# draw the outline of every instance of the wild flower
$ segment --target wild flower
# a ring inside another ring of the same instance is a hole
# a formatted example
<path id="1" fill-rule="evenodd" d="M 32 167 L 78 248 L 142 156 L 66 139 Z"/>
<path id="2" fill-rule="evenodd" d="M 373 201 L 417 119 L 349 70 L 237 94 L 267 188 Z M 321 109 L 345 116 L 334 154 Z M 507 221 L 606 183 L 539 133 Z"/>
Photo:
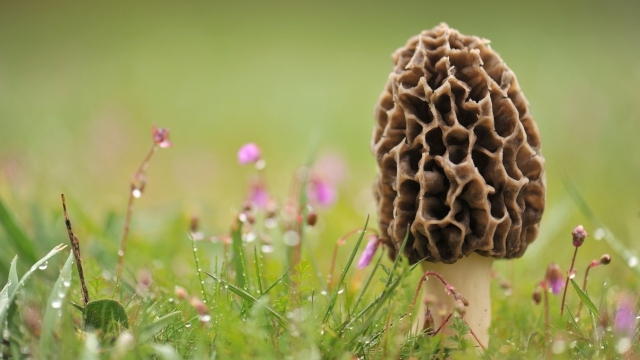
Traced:
<path id="1" fill-rule="evenodd" d="M 360 269 L 364 268 L 369 265 L 373 258 L 380 244 L 380 240 L 376 234 L 369 236 L 369 240 L 364 250 L 358 263 L 358 268 Z"/>
<path id="2" fill-rule="evenodd" d="M 319 177 L 315 177 L 310 179 L 307 190 L 309 198 L 312 202 L 321 206 L 327 207 L 333 205 L 337 198 L 337 192 L 333 184 Z"/>
<path id="3" fill-rule="evenodd" d="M 165 128 L 158 128 L 158 127 L 154 125 L 152 129 L 152 134 L 153 140 L 155 145 L 159 146 L 161 148 L 167 148 L 173 146 L 172 142 L 169 139 L 169 130 Z"/>
<path id="4" fill-rule="evenodd" d="M 563 295 L 561 306 L 561 315 L 563 314 L 565 305 L 566 297 L 567 290 L 570 279 L 575 276 L 574 267 L 578 249 L 581 246 L 588 235 L 583 226 L 579 225 L 573 229 L 572 234 L 572 242 L 575 248 L 570 268 L 567 274 L 565 285 L 565 289 Z"/>
<path id="5" fill-rule="evenodd" d="M 632 337 L 636 328 L 636 302 L 634 296 L 628 293 L 623 292 L 619 294 L 617 303 L 614 324 L 614 332 L 620 336 L 627 337 Z"/>
<path id="6" fill-rule="evenodd" d="M 238 162 L 240 165 L 244 165 L 252 163 L 255 163 L 259 161 L 261 157 L 261 152 L 259 147 L 254 143 L 250 143 L 243 145 L 240 149 L 237 154 Z"/>
<path id="7" fill-rule="evenodd" d="M 572 232 L 572 236 L 573 244 L 576 248 L 581 246 L 588 235 L 588 233 L 587 233 L 582 225 L 577 225 Z"/>
<path id="8" fill-rule="evenodd" d="M 544 280 L 554 295 L 558 295 L 562 290 L 565 286 L 563 279 L 563 275 L 561 270 L 559 266 L 555 263 L 550 263 L 547 268 Z"/>

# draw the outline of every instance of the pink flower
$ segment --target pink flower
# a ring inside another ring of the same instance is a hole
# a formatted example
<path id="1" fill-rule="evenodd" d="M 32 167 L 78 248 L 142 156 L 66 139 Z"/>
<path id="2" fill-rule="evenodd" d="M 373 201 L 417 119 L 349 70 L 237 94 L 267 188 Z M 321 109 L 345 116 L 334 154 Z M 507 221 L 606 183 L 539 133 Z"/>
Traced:
<path id="1" fill-rule="evenodd" d="M 634 334 L 636 326 L 636 305 L 634 297 L 627 293 L 621 293 L 618 300 L 615 317 L 614 325 L 614 329 L 616 333 L 622 336 L 630 337 Z"/>
<path id="2" fill-rule="evenodd" d="M 314 178 L 309 181 L 307 192 L 309 197 L 311 201 L 316 203 L 322 206 L 329 206 L 333 204 L 337 199 L 337 195 L 335 187 L 331 183 L 319 178 Z"/>
<path id="3" fill-rule="evenodd" d="M 265 208 L 270 200 L 270 196 L 264 184 L 260 181 L 253 181 L 250 186 L 250 189 L 248 197 L 248 201 L 252 203 L 259 208 Z"/>
<path id="4" fill-rule="evenodd" d="M 239 165 L 243 165 L 251 163 L 255 163 L 260 160 L 261 154 L 260 148 L 254 143 L 250 143 L 243 145 L 240 149 L 237 154 Z"/>
<path id="5" fill-rule="evenodd" d="M 576 247 L 580 247 L 588 235 L 588 233 L 587 233 L 582 225 L 577 225 L 572 232 L 573 245 Z"/>
<path id="6" fill-rule="evenodd" d="M 365 249 L 362 254 L 360 259 L 358 263 L 358 268 L 360 269 L 364 268 L 369 265 L 378 248 L 380 243 L 379 239 L 377 235 L 373 235 L 369 237 L 369 241 Z"/>
<path id="7" fill-rule="evenodd" d="M 154 143 L 158 146 L 162 148 L 167 148 L 172 146 L 173 145 L 169 139 L 169 130 L 165 128 L 158 128 L 158 127 L 154 125 L 152 129 L 152 135 Z"/>
<path id="8" fill-rule="evenodd" d="M 564 287 L 564 277 L 558 265 L 554 263 L 550 263 L 546 271 L 545 277 L 545 281 L 547 282 L 551 289 L 554 295 L 558 295 Z"/>

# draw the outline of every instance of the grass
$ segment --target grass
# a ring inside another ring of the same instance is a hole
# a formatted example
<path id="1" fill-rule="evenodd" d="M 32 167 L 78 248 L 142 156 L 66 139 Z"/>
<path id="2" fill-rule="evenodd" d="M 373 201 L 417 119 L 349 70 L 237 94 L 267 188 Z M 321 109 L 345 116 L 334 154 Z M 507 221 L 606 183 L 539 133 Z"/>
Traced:
<path id="1" fill-rule="evenodd" d="M 0 295 L 0 322 L 4 328 L 1 347 L 4 358 L 51 358 L 110 359 L 149 358 L 169 359 L 188 358 L 208 359 L 229 358 L 345 359 L 428 358 L 535 358 L 557 356 L 561 358 L 632 358 L 640 355 L 635 290 L 611 280 L 581 288 L 571 276 L 565 315 L 561 315 L 558 299 L 546 290 L 544 306 L 536 306 L 527 295 L 527 287 L 539 281 L 545 291 L 550 278 L 544 278 L 544 262 L 530 278 L 510 283 L 504 279 L 512 275 L 512 270 L 496 271 L 493 289 L 493 324 L 488 347 L 478 345 L 461 312 L 450 313 L 447 324 L 435 324 L 434 328 L 416 333 L 415 323 L 425 321 L 417 318 L 416 299 L 422 280 L 418 264 L 411 266 L 401 256 L 392 261 L 382 252 L 368 268 L 354 270 L 353 265 L 371 225 L 367 218 L 351 246 L 339 253 L 339 245 L 346 242 L 346 237 L 339 239 L 332 254 L 331 264 L 339 264 L 338 280 L 329 282 L 334 265 L 325 274 L 322 270 L 329 261 L 309 247 L 307 235 L 314 228 L 305 222 L 313 209 L 308 206 L 306 193 L 309 168 L 305 168 L 289 203 L 281 211 L 244 204 L 234 215 L 229 234 L 208 239 L 201 233 L 196 219 L 175 232 L 184 234 L 168 241 L 177 241 L 186 267 L 183 277 L 172 273 L 162 264 L 176 259 L 148 259 L 144 253 L 127 252 L 122 273 L 115 277 L 103 265 L 114 268 L 115 254 L 110 261 L 86 258 L 75 263 L 80 271 L 85 263 L 88 288 L 73 270 L 74 254 L 70 252 L 58 273 L 55 258 L 64 258 L 68 247 L 60 244 L 39 259 L 34 255 L 41 252 L 7 207 L 0 202 L 0 223 L 6 232 L 5 244 L 19 254 L 8 264 L 0 264 L 8 272 L 8 280 Z M 72 245 L 80 254 L 80 246 L 74 243 L 91 235 L 73 233 L 70 221 L 82 217 L 73 215 L 77 210 L 70 206 L 67 225 Z M 620 258 L 627 264 L 631 253 L 617 242 L 611 244 L 614 251 L 613 262 Z M 594 213 L 569 183 L 569 191 L 587 215 Z M 132 274 L 133 270 L 150 262 L 151 270 Z M 581 301 L 586 309 L 579 318 L 574 315 Z M 97 229 L 96 224 L 82 224 L 75 229 Z M 27 268 L 20 278 L 18 260 Z M 607 229 L 607 241 L 618 241 Z M 297 242 L 283 239 L 297 235 Z M 126 220 L 123 229 L 127 231 L 131 223 Z M 108 243 L 101 242 L 96 245 L 111 248 Z M 443 326 L 450 327 L 451 331 L 440 331 Z M 566 247 L 572 246 L 567 235 Z M 578 257 L 577 269 L 583 268 Z M 126 219 L 132 215 L 129 206 Z"/>

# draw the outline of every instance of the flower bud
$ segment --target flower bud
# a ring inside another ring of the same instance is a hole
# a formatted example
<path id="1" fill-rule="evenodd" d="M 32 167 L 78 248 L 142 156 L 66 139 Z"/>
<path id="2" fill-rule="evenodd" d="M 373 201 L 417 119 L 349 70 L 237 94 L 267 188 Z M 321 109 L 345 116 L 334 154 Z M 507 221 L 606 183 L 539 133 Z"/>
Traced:
<path id="1" fill-rule="evenodd" d="M 572 232 L 573 244 L 576 247 L 580 247 L 588 235 L 588 233 L 587 233 L 582 225 L 577 225 Z"/>
<path id="2" fill-rule="evenodd" d="M 306 220 L 308 225 L 310 226 L 314 226 L 317 222 L 317 215 L 315 212 L 311 211 L 307 214 L 307 218 Z"/>
<path id="3" fill-rule="evenodd" d="M 609 254 L 605 254 L 601 256 L 600 263 L 603 265 L 608 265 L 611 261 L 611 256 Z"/>
<path id="4" fill-rule="evenodd" d="M 435 323 L 432 315 L 430 310 L 428 309 L 427 309 L 424 320 L 422 329 L 426 334 L 430 335 L 434 333 L 435 329 Z"/>
<path id="5" fill-rule="evenodd" d="M 541 293 L 537 287 L 536 288 L 533 293 L 532 298 L 533 300 L 536 305 L 540 303 L 542 299 L 542 297 Z"/>
<path id="6" fill-rule="evenodd" d="M 182 300 L 186 300 L 188 296 L 188 295 L 187 291 L 183 288 L 179 286 L 176 286 L 174 292 L 175 296 L 179 299 Z"/>
<path id="7" fill-rule="evenodd" d="M 551 288 L 554 295 L 558 295 L 561 291 L 564 286 L 564 282 L 563 279 L 564 277 L 560 268 L 556 263 L 550 263 L 547 269 L 545 276 L 545 280 Z"/>

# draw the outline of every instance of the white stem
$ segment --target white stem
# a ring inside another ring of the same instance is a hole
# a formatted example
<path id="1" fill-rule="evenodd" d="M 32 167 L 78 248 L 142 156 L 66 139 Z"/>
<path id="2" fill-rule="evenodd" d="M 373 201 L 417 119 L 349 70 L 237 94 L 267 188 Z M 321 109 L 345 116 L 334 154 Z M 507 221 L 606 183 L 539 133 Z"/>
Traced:
<path id="1" fill-rule="evenodd" d="M 422 262 L 423 271 L 434 271 L 441 275 L 456 291 L 469 301 L 464 318 L 478 338 L 483 346 L 488 346 L 489 338 L 488 331 L 491 321 L 490 287 L 493 258 L 481 256 L 475 253 L 461 259 L 453 264 Z M 452 296 L 447 293 L 442 283 L 434 277 L 430 277 L 423 285 L 425 295 L 436 299 L 436 304 L 431 305 L 431 313 L 434 319 L 436 330 L 455 308 L 455 301 Z M 451 321 L 440 331 L 446 334 L 451 334 L 450 326 Z M 424 314 L 425 305 L 421 304 L 421 310 L 420 314 Z M 475 344 L 475 339 L 469 338 Z M 444 309 L 440 313 L 439 309 Z"/>

